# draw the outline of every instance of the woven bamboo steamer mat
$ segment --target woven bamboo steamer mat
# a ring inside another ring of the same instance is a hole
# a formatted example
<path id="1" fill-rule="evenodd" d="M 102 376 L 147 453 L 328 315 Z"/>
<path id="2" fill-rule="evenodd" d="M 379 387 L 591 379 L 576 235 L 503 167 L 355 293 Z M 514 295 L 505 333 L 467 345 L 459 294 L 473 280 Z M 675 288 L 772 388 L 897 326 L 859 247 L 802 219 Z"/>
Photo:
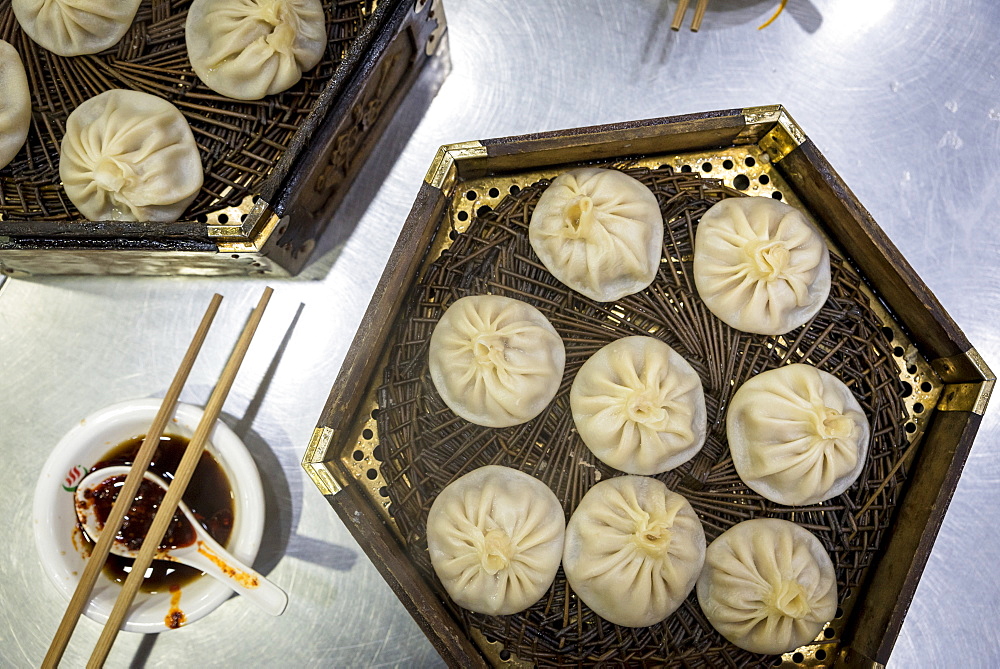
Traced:
<path id="1" fill-rule="evenodd" d="M 190 0 L 147 0 L 141 3 L 130 29 L 116 46 L 98 54 L 61 58 L 36 44 L 19 27 L 8 0 L 0 0 L 0 38 L 12 44 L 23 59 L 32 96 L 32 121 L 25 147 L 0 174 L 0 219 L 65 221 L 83 219 L 63 191 L 58 175 L 59 149 L 68 115 L 84 101 L 104 91 L 122 87 L 159 96 L 176 105 L 192 127 L 204 168 L 204 186 L 183 216 L 187 220 L 218 223 L 219 209 L 238 206 L 276 188 L 279 180 L 273 169 L 304 123 L 318 121 L 308 118 L 326 85 L 374 9 L 374 0 L 322 0 L 329 40 L 321 62 L 290 89 L 257 101 L 237 101 L 217 94 L 200 81 L 191 68 L 185 45 L 185 23 Z"/>
<path id="2" fill-rule="evenodd" d="M 643 663 L 670 666 L 759 666 L 775 659 L 739 650 L 716 633 L 704 617 L 693 593 L 673 615 L 654 627 L 633 629 L 616 626 L 598 617 L 571 592 L 561 568 L 547 595 L 523 613 L 501 617 L 479 615 L 454 606 L 435 577 L 426 548 L 426 514 L 439 491 L 464 473 L 488 464 L 508 465 L 537 477 L 555 491 L 568 518 L 588 489 L 598 481 L 619 474 L 595 458 L 575 432 L 567 395 L 578 368 L 594 353 L 612 340 L 631 335 L 652 335 L 668 343 L 691 363 L 704 383 L 709 427 L 705 446 L 692 461 L 656 477 L 689 500 L 703 522 L 709 542 L 735 523 L 751 518 L 776 517 L 794 521 L 817 535 L 834 561 L 842 606 L 816 643 L 834 638 L 892 519 L 893 506 L 906 479 L 907 442 L 899 372 L 883 322 L 872 306 L 860 278 L 845 259 L 831 252 L 832 288 L 824 308 L 808 323 L 779 338 L 737 332 L 714 317 L 699 298 L 692 279 L 693 239 L 700 216 L 716 201 L 742 195 L 714 180 L 664 167 L 624 169 L 656 194 L 666 224 L 662 262 L 651 288 L 613 303 L 596 303 L 562 285 L 546 271 L 528 244 L 527 228 L 531 213 L 548 180 L 541 180 L 504 198 L 495 208 L 481 209 L 464 232 L 431 264 L 408 297 L 390 348 L 378 399 L 379 461 L 392 516 L 412 561 L 470 635 L 501 646 L 500 659 L 529 662 L 541 666 L 584 663 Z M 787 507 L 769 502 L 747 488 L 735 472 L 725 436 L 725 411 L 733 391 L 755 374 L 793 362 L 804 362 L 836 375 L 851 388 L 871 422 L 872 438 L 867 463 L 858 481 L 845 494 L 814 507 Z M 566 345 L 566 371 L 556 398 L 537 418 L 519 426 L 495 430 L 467 423 L 448 409 L 434 389 L 427 368 L 427 347 L 431 332 L 446 308 L 460 297 L 487 293 L 525 300 L 545 313 Z M 819 646 L 808 659 L 822 661 L 828 651 Z"/>

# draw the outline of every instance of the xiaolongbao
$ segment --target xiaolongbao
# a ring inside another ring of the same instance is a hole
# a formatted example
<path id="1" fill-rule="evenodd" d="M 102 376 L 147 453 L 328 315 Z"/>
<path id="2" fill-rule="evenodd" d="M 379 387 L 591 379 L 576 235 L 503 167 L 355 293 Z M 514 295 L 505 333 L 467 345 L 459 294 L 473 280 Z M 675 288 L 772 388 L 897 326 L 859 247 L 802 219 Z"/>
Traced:
<path id="1" fill-rule="evenodd" d="M 757 653 L 778 654 L 790 651 L 815 639 L 825 624 L 834 617 L 837 606 L 837 587 L 832 561 L 817 538 L 794 523 L 779 519 L 756 519 L 742 522 L 730 528 L 709 545 L 705 558 L 705 565 L 697 584 L 697 595 L 702 610 L 713 627 L 736 646 Z"/>
<path id="2" fill-rule="evenodd" d="M 693 271 L 697 291 L 711 312 L 733 328 L 746 332 L 770 335 L 784 334 L 805 323 L 819 311 L 829 295 L 830 285 L 829 252 L 822 238 L 801 212 L 790 206 L 767 197 L 726 198 L 712 206 L 702 217 L 696 232 Z"/>
<path id="3" fill-rule="evenodd" d="M 860 405 L 846 385 L 830 374 L 805 364 L 793 364 L 761 373 L 744 383 L 733 396 L 727 415 L 727 435 L 736 471 L 746 485 L 766 498 L 786 505 L 809 505 L 824 501 L 842 493 L 857 479 L 864 467 L 870 433 L 868 421 Z"/>
<path id="4" fill-rule="evenodd" d="M 69 115 L 61 148 L 59 171 L 66 193 L 82 214 L 90 220 L 176 221 L 198 193 L 203 181 L 203 171 L 197 146 L 189 125 L 176 107 L 161 98 L 141 92 L 117 89 L 104 92 L 84 102 Z"/>
<path id="5" fill-rule="evenodd" d="M 577 374 L 570 392 L 571 411 L 580 437 L 597 458 L 615 468 L 632 474 L 651 475 L 673 469 L 693 457 L 703 445 L 706 437 L 706 412 L 703 388 L 697 372 L 667 344 L 653 337 L 633 336 L 617 340 L 603 347 L 583 364 Z"/>
<path id="6" fill-rule="evenodd" d="M 572 289 L 596 301 L 607 302 L 641 291 L 654 280 L 659 264 L 664 234 L 663 222 L 658 203 L 652 192 L 639 181 L 619 171 L 599 168 L 581 168 L 564 173 L 555 178 L 539 198 L 530 219 L 529 240 L 532 247 L 550 273 Z"/>
<path id="7" fill-rule="evenodd" d="M 11 0 L 11 7 L 21 27 L 33 41 L 59 56 L 75 56 L 98 53 L 116 44 L 129 30 L 141 0 L 116 0 L 112 2 L 105 0 Z"/>
<path id="8" fill-rule="evenodd" d="M 255 100 L 284 91 L 298 82 L 304 72 L 310 70 L 320 62 L 327 43 L 324 12 L 320 0 L 194 0 L 189 8 L 186 24 L 186 43 L 192 67 L 201 80 L 214 91 L 231 98 L 243 100 Z"/>
<path id="9" fill-rule="evenodd" d="M 0 39 L 0 169 L 11 162 L 25 142 L 30 127 L 31 115 L 31 98 L 24 66 L 19 55 L 12 45 Z"/>
<path id="10" fill-rule="evenodd" d="M 450 306 L 435 327 L 429 343 L 429 368 L 432 382 L 444 401 L 456 414 L 476 424 L 492 427 L 505 427 L 523 423 L 537 416 L 555 396 L 561 382 L 565 363 L 565 349 L 561 338 L 543 314 L 530 304 L 502 296 L 482 295 L 462 297 Z"/>
<path id="11" fill-rule="evenodd" d="M 631 627 L 646 627 L 660 622 L 676 610 L 695 586 L 705 558 L 706 541 L 701 522 L 685 498 L 671 491 L 661 482 L 650 477 L 623 476 L 600 481 L 585 494 L 567 525 L 563 564 L 567 579 L 574 592 L 598 615 L 615 624 Z"/>
<path id="12" fill-rule="evenodd" d="M 553 582 L 562 556 L 565 528 L 564 513 L 556 496 L 544 483 L 515 469 L 492 465 L 473 470 L 445 487 L 432 504 L 427 521 L 428 548 L 433 568 L 451 598 L 460 606 L 475 612 L 493 615 L 505 615 L 518 612 L 537 602 Z"/>

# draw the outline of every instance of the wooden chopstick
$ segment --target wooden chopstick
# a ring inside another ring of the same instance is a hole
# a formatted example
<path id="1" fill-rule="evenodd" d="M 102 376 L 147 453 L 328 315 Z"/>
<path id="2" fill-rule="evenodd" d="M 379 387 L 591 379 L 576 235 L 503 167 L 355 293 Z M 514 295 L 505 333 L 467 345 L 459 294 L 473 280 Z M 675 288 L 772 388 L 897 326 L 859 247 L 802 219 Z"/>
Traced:
<path id="1" fill-rule="evenodd" d="M 167 424 L 172 416 L 180 394 L 203 344 L 223 297 L 215 293 L 208 307 L 142 443 L 105 524 L 105 528 L 96 543 L 42 663 L 42 667 L 48 668 L 57 666 L 63 655 L 81 614 L 86 606 L 97 578 L 108 556 L 112 543 L 125 515 L 130 508 Z"/>
<path id="2" fill-rule="evenodd" d="M 272 293 L 272 289 L 267 287 L 250 317 L 207 403 L 202 417 L 188 445 L 151 525 L 99 639 L 87 664 L 87 668 L 98 668 L 103 666 L 122 624 L 176 510 L 178 505 L 199 461 L 209 436 L 214 426 Z"/>
<path id="3" fill-rule="evenodd" d="M 690 29 L 693 33 L 699 31 L 706 12 L 709 0 L 698 0 L 695 10 Z M 670 28 L 675 31 L 680 30 L 689 4 L 689 0 L 679 0 Z"/>
<path id="4" fill-rule="evenodd" d="M 707 9 L 708 1 L 710 0 L 698 0 L 694 15 L 690 29 L 693 32 L 698 32 Z"/>
<path id="5" fill-rule="evenodd" d="M 677 31 L 681 28 L 684 16 L 687 10 L 689 0 L 679 0 L 678 6 L 675 12 L 671 26 L 671 30 Z"/>

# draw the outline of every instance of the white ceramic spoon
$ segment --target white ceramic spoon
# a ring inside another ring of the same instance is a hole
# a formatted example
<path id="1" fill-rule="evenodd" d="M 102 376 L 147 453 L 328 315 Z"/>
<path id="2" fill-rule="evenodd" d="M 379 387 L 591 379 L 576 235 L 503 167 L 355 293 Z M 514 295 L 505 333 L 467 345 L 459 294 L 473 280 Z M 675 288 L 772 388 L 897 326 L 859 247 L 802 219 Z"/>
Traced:
<path id="1" fill-rule="evenodd" d="M 219 580 L 250 600 L 271 615 L 281 615 L 287 604 L 287 596 L 285 592 L 236 558 L 215 541 L 194 517 L 188 506 L 181 500 L 178 509 L 195 530 L 195 540 L 191 545 L 158 551 L 155 559 L 173 561 L 193 567 Z M 92 501 L 85 496 L 85 491 L 96 488 L 108 478 L 127 475 L 131 467 L 123 466 L 111 466 L 92 471 L 79 484 L 76 491 L 76 505 L 77 515 L 90 538 L 96 541 L 103 529 L 103 523 L 98 520 Z M 121 540 L 117 539 L 111 544 L 111 552 L 117 555 L 133 558 L 138 555 L 138 550 L 129 549 Z M 166 490 L 168 484 L 156 474 L 146 471 L 145 478 Z"/>

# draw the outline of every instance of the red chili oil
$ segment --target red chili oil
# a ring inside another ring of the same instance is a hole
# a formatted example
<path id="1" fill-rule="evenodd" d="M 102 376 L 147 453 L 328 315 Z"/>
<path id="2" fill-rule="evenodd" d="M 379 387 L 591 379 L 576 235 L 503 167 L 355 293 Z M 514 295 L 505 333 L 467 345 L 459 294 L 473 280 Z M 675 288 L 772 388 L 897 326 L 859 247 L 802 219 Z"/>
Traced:
<path id="1" fill-rule="evenodd" d="M 194 516 L 215 540 L 225 547 L 231 533 L 234 515 L 234 494 L 224 470 L 209 452 L 204 451 L 183 497 Z M 142 480 L 136 501 L 128 513 L 118 536 L 131 549 L 138 551 L 163 497 L 163 490 L 153 482 Z M 142 590 L 150 593 L 163 592 L 186 585 L 203 573 L 196 569 L 165 560 L 154 560 L 143 581 Z M 188 444 L 188 438 L 174 435 L 163 435 L 148 469 L 170 483 Z M 144 434 L 121 443 L 103 456 L 91 469 L 122 465 L 131 465 L 144 439 Z M 104 524 L 125 477 L 115 476 L 96 487 L 93 499 L 98 520 Z M 160 548 L 180 547 L 191 544 L 195 539 L 194 530 L 180 512 L 174 515 Z M 124 583 L 134 559 L 111 554 L 104 565 L 104 573 L 116 582 Z M 87 540 L 87 551 L 94 546 Z"/>

